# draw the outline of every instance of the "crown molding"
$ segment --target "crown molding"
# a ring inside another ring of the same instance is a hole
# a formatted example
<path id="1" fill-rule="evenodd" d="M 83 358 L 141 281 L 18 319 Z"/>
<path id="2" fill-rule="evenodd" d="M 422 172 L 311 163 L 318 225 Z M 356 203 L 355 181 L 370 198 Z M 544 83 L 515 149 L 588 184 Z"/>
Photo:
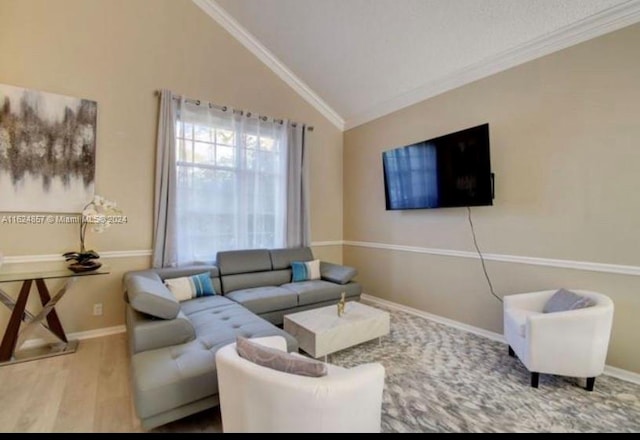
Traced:
<path id="1" fill-rule="evenodd" d="M 382 103 L 375 105 L 370 109 L 345 120 L 345 131 L 461 86 L 473 82 L 516 66 L 577 44 L 617 30 L 640 21 L 640 0 L 631 0 L 622 4 L 610 8 L 553 32 L 542 36 L 463 68 L 452 74 L 421 86 Z"/>
<path id="2" fill-rule="evenodd" d="M 191 0 L 234 37 L 239 42 L 261 61 L 303 98 L 341 131 L 344 131 L 345 123 L 344 119 L 287 67 L 256 38 L 219 5 L 215 0 Z"/>

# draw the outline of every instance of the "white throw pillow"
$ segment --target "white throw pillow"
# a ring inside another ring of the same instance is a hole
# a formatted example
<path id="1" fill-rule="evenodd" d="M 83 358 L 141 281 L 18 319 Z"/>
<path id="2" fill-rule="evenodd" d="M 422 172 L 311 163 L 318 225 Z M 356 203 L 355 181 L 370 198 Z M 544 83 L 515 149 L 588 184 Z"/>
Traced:
<path id="1" fill-rule="evenodd" d="M 192 299 L 197 297 L 212 296 L 216 294 L 215 290 L 211 281 L 209 272 L 205 272 L 205 273 L 184 277 L 169 279 L 165 279 L 164 283 L 178 301 L 180 302 Z"/>

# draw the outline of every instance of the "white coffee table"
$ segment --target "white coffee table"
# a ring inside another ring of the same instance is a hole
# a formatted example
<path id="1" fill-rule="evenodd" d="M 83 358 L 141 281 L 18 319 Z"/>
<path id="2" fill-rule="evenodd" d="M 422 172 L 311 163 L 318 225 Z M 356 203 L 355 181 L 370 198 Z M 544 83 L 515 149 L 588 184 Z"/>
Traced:
<path id="1" fill-rule="evenodd" d="M 338 318 L 336 305 L 332 305 L 287 315 L 284 316 L 284 330 L 296 338 L 301 349 L 315 358 L 326 357 L 327 355 L 388 334 L 390 330 L 390 317 L 388 312 L 357 302 L 346 302 L 344 315 Z"/>

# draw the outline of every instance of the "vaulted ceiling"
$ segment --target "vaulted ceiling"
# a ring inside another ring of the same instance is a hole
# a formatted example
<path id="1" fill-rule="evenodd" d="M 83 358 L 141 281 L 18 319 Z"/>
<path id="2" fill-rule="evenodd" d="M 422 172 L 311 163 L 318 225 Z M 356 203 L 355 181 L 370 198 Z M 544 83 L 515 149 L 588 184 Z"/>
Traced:
<path id="1" fill-rule="evenodd" d="M 569 46 L 640 21 L 640 0 L 193 0 L 339 127 L 348 129 L 456 87 Z"/>

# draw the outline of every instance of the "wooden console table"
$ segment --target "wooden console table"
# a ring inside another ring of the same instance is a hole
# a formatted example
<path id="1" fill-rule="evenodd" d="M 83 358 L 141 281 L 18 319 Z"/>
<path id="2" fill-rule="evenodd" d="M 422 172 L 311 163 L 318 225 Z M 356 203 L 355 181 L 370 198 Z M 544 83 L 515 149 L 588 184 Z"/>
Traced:
<path id="1" fill-rule="evenodd" d="M 78 344 L 77 340 L 69 341 L 65 333 L 55 309 L 57 304 L 77 278 L 91 276 L 108 274 L 107 269 L 99 269 L 91 272 L 77 273 L 65 269 L 56 271 L 24 273 L 0 273 L 0 283 L 23 282 L 17 300 L 15 300 L 0 288 L 0 301 L 12 311 L 0 347 L 0 366 L 20 362 L 75 352 Z M 60 342 L 50 344 L 32 349 L 19 350 L 22 345 L 39 325 L 55 336 Z M 43 308 L 35 315 L 26 310 L 27 300 L 35 282 Z M 52 279 L 65 279 L 64 285 L 51 297 L 45 281 Z M 24 320 L 25 325 L 21 330 L 21 325 Z"/>

